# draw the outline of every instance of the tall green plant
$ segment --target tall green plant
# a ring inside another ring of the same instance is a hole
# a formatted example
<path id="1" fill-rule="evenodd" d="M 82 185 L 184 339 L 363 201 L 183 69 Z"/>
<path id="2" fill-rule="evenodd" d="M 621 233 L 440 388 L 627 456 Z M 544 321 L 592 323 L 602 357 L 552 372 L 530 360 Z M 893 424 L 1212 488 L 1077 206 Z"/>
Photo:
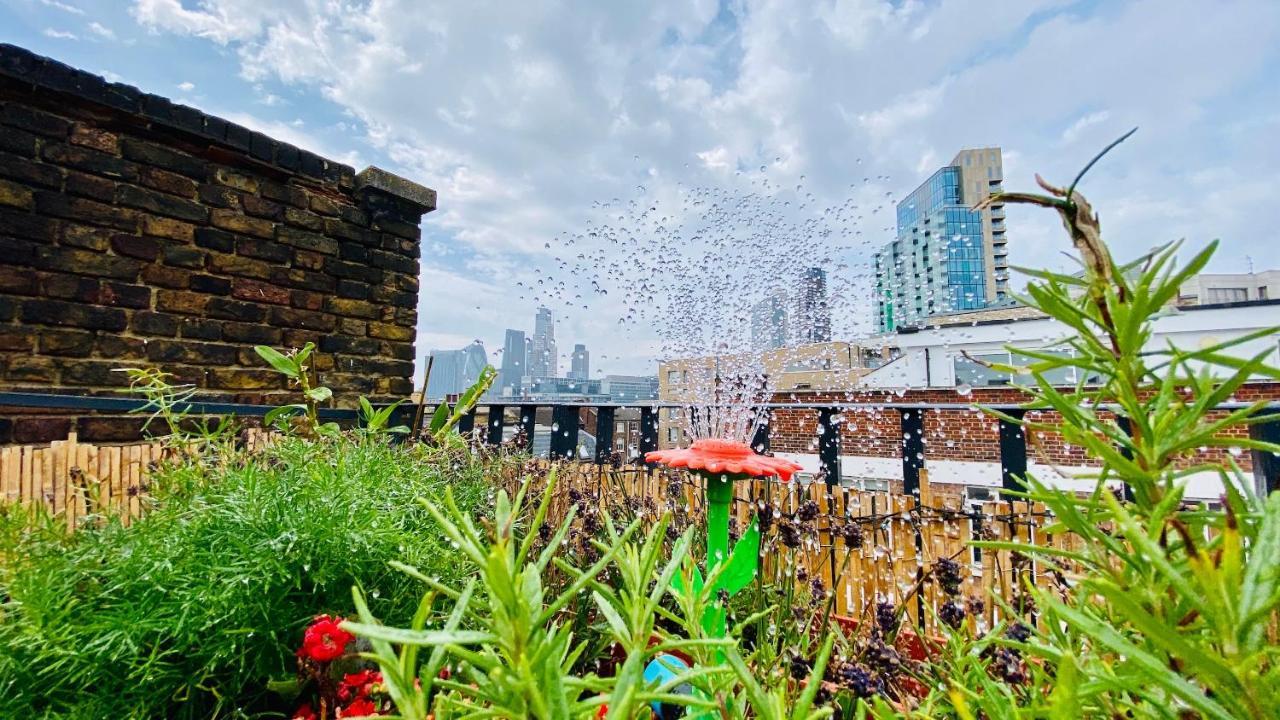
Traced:
<path id="1" fill-rule="evenodd" d="M 308 363 L 315 348 L 314 343 L 307 342 L 302 348 L 283 353 L 267 346 L 256 346 L 254 351 L 278 372 L 285 376 L 292 385 L 296 385 L 301 393 L 303 402 L 284 405 L 273 409 L 266 414 L 264 421 L 267 425 L 277 425 L 287 418 L 294 416 L 300 416 L 302 430 L 308 435 L 336 435 L 341 428 L 334 422 L 321 423 L 319 416 L 319 407 L 332 399 L 332 390 L 326 386 L 314 385 L 311 376 L 312 367 Z"/>
<path id="2" fill-rule="evenodd" d="M 1280 370 L 1266 363 L 1271 349 L 1244 359 L 1226 351 L 1250 340 L 1275 335 L 1277 328 L 1267 328 L 1203 348 L 1187 349 L 1153 343 L 1153 320 L 1169 311 L 1181 285 L 1205 267 L 1216 247 L 1214 242 L 1178 268 L 1175 243 L 1158 249 L 1135 264 L 1117 264 L 1103 240 L 1097 214 L 1075 187 L 1080 175 L 1068 188 L 1057 188 L 1037 178 L 1048 195 L 1013 193 L 996 194 L 988 202 L 1029 203 L 1057 211 L 1084 267 L 1081 276 L 1023 269 L 1032 279 L 1022 300 L 1064 324 L 1071 334 L 1049 349 L 1016 351 L 1033 360 L 1026 368 L 998 368 L 1032 377 L 1030 409 L 1053 410 L 1061 421 L 1029 420 L 991 411 L 1035 433 L 1059 433 L 1065 442 L 1082 447 L 1099 462 L 1094 493 L 1085 498 L 1051 488 L 1035 476 L 1027 476 L 1027 498 L 1045 503 L 1057 519 L 1047 533 L 1072 532 L 1084 541 L 1077 551 L 1007 543 L 977 543 L 985 547 L 1028 553 L 1069 580 L 1057 592 L 1028 587 L 1042 616 L 1043 631 L 1028 643 L 1004 642 L 1039 658 L 1053 669 L 1054 689 L 1029 696 L 1038 716 L 1280 718 L 1280 652 L 1275 641 L 1280 610 L 1280 495 L 1258 498 L 1234 462 L 1224 465 L 1195 459 L 1202 447 L 1228 447 L 1280 452 L 1280 447 L 1244 436 L 1247 426 L 1267 420 L 1263 401 L 1228 410 L 1217 410 L 1252 378 L 1280 379 Z M 1183 501 L 1186 477 L 1199 472 L 1216 472 L 1226 488 L 1225 509 L 1216 513 Z M 1002 716 L 986 697 L 952 691 L 960 716 Z M 1057 387 L 1048 378 L 1073 367 L 1082 379 L 1073 387 Z M 1133 491 L 1129 502 L 1108 489 L 1120 483 Z"/>
<path id="3" fill-rule="evenodd" d="M 498 374 L 494 367 L 486 365 L 475 382 L 461 394 L 452 409 L 447 402 L 441 402 L 432 415 L 428 427 L 428 437 L 434 442 L 440 442 L 443 437 L 456 428 L 462 419 L 473 409 L 480 399 L 492 386 Z"/>

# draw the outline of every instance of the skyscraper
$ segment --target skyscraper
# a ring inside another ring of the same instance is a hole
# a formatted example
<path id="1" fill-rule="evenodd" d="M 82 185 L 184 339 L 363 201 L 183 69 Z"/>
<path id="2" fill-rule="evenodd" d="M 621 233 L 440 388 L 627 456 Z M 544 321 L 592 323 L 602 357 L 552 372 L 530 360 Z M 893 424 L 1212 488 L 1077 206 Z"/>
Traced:
<path id="1" fill-rule="evenodd" d="M 779 289 L 752 307 L 751 336 L 753 349 L 759 351 L 781 348 L 787 345 L 788 321 L 786 294 Z"/>
<path id="2" fill-rule="evenodd" d="M 432 350 L 429 357 L 433 358 L 431 364 L 431 373 L 428 379 L 427 397 L 437 399 L 460 393 L 468 388 L 478 380 L 481 372 L 488 363 L 487 354 L 482 344 L 477 342 L 458 350 Z"/>
<path id="3" fill-rule="evenodd" d="M 540 307 L 535 317 L 535 327 L 528 362 L 528 375 L 535 378 L 543 378 L 554 377 L 558 376 L 558 361 L 557 350 L 554 335 L 554 322 L 551 312 L 548 308 Z"/>
<path id="4" fill-rule="evenodd" d="M 797 345 L 827 342 L 831 340 L 831 318 L 827 293 L 826 274 L 824 270 L 815 267 L 806 269 L 801 275 L 800 284 L 796 297 L 794 340 Z"/>
<path id="5" fill-rule="evenodd" d="M 503 388 L 520 386 L 521 377 L 527 373 L 527 361 L 529 352 L 524 331 L 512 329 L 506 329 L 501 371 L 496 383 L 497 393 L 501 394 Z"/>
<path id="6" fill-rule="evenodd" d="M 902 325 L 916 326 L 930 315 L 983 308 L 1006 300 L 1008 292 L 1008 266 L 1003 203 L 976 212 L 971 207 L 1002 188 L 1002 162 L 1000 148 L 965 149 L 897 205 L 897 237 L 875 256 L 877 325 L 881 331 L 891 331 Z"/>
<path id="7" fill-rule="evenodd" d="M 589 352 L 584 344 L 575 344 L 574 351 L 571 361 L 571 369 L 568 377 L 572 379 L 582 380 L 586 380 L 590 378 L 589 357 Z"/>

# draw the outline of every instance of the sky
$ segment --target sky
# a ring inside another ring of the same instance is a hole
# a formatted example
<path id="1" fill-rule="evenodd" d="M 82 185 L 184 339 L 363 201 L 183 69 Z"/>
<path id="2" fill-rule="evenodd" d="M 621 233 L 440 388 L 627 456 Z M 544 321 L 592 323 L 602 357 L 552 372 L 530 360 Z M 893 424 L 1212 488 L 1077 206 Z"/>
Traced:
<path id="1" fill-rule="evenodd" d="M 1063 184 L 1103 146 L 1134 126 L 1140 131 L 1108 156 L 1080 186 L 1101 215 L 1104 235 L 1122 258 L 1183 238 L 1192 249 L 1216 238 L 1223 243 L 1210 269 L 1231 272 L 1279 267 L 1274 200 L 1280 179 L 1280 3 L 1273 0 L 949 1 L 656 0 L 651 2 L 426 2 L 419 0 L 0 0 L 0 39 L 244 124 L 357 168 L 376 165 L 438 190 L 440 208 L 424 218 L 418 352 L 482 341 L 497 366 L 505 327 L 530 330 L 540 302 L 554 309 L 563 373 L 575 342 L 588 345 L 594 373 L 654 373 L 656 358 L 703 349 L 747 332 L 741 314 L 722 310 L 754 301 L 806 265 L 827 267 L 836 340 L 871 332 L 871 254 L 893 237 L 893 204 L 964 147 L 1000 146 L 1007 190 L 1032 189 L 1036 173 Z M 1052 213 L 1013 206 L 1007 212 L 1012 264 L 1070 270 L 1065 237 Z"/>

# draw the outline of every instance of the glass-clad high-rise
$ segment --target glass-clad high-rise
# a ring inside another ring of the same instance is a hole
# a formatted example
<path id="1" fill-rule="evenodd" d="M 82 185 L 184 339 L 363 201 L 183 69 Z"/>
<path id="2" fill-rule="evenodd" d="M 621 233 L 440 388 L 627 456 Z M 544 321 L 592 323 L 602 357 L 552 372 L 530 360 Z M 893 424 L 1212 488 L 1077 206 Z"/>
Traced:
<path id="1" fill-rule="evenodd" d="M 897 238 L 878 253 L 875 259 L 877 309 L 877 325 L 882 332 L 919 325 L 931 315 L 984 308 L 1004 301 L 1008 291 L 1007 240 L 1005 234 L 1003 205 L 997 205 L 978 211 L 971 208 L 990 194 L 1001 191 L 1002 163 L 999 147 L 962 150 L 949 165 L 941 168 L 897 205 Z"/>

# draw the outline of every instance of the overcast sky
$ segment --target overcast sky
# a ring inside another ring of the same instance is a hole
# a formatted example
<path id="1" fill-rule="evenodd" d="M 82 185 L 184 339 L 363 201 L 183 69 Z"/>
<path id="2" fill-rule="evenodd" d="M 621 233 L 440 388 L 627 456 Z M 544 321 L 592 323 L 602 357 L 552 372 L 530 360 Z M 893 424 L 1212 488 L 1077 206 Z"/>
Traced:
<path id="1" fill-rule="evenodd" d="M 1217 270 L 1278 267 L 1275 200 L 1280 183 L 1280 1 L 1161 0 L 1138 2 L 989 1 L 845 2 L 675 0 L 671 2 L 429 2 L 406 0 L 0 0 L 0 39 L 220 115 L 355 166 L 378 165 L 439 190 L 439 210 L 425 217 L 419 351 L 483 341 L 496 365 L 504 327 L 531 330 L 538 300 L 552 304 L 561 353 L 584 341 L 593 352 L 593 372 L 653 372 L 652 360 L 674 346 L 636 315 L 678 286 L 660 283 L 630 297 L 577 292 L 584 279 L 634 283 L 618 266 L 661 267 L 645 245 L 645 234 L 671 232 L 643 210 L 686 228 L 699 225 L 697 196 L 773 198 L 790 213 L 822 215 L 824 227 L 782 248 L 790 257 L 806 242 L 830 269 L 838 340 L 869 330 L 868 262 L 874 249 L 892 238 L 892 204 L 963 147 L 1002 146 L 1007 189 L 1029 189 L 1035 173 L 1063 182 L 1105 143 L 1136 125 L 1140 131 L 1094 171 L 1082 187 L 1102 215 L 1104 234 L 1124 257 L 1181 237 L 1194 246 L 1221 237 Z M 1062 267 L 1065 243 L 1055 217 L 1012 207 L 1007 225 L 1013 264 Z M 588 241 L 588 230 L 608 221 L 627 230 L 622 245 Z M 721 251 L 730 270 L 767 251 L 757 243 Z"/>

